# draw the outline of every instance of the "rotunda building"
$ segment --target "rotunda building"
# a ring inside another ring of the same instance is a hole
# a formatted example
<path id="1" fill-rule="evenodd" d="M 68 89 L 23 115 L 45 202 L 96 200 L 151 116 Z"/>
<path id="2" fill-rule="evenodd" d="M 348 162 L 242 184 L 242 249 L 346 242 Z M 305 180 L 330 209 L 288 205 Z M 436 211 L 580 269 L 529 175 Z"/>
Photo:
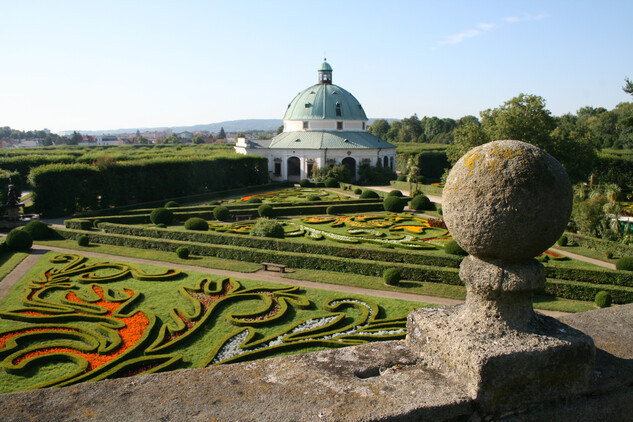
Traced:
<path id="1" fill-rule="evenodd" d="M 390 167 L 393 171 L 395 164 L 395 146 L 367 132 L 367 117 L 361 105 L 353 95 L 339 86 L 332 83 L 332 68 L 325 60 L 318 71 L 318 83 L 299 93 L 289 104 L 283 119 L 283 132 L 269 140 L 238 140 L 235 147 L 236 152 L 244 154 L 260 155 L 268 158 L 269 172 L 271 181 L 286 181 L 297 182 L 304 178 L 311 179 L 313 171 L 317 168 L 343 164 L 349 168 L 353 180 L 357 180 L 358 168 L 362 165 Z"/>

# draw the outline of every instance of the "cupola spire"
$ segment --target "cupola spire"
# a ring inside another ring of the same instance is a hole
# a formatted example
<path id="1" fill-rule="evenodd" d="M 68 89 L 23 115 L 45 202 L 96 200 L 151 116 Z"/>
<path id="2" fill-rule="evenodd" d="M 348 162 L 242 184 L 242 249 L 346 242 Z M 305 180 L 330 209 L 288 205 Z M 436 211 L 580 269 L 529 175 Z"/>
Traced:
<path id="1" fill-rule="evenodd" d="M 332 70 L 331 66 L 327 63 L 326 59 L 324 57 L 324 61 L 318 71 L 318 80 L 319 84 L 328 84 L 328 85 L 332 84 Z"/>

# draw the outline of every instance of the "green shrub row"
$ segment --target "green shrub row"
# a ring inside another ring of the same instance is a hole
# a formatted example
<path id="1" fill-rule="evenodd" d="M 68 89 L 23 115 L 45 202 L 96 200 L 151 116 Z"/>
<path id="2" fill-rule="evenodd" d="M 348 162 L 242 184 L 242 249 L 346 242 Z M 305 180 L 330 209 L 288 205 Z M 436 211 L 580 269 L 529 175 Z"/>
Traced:
<path id="1" fill-rule="evenodd" d="M 29 175 L 29 180 L 34 192 L 34 207 L 36 211 L 50 217 L 72 214 L 76 211 L 95 209 L 126 204 L 131 201 L 142 202 L 179 197 L 243 186 L 262 185 L 268 179 L 267 162 L 266 158 L 251 156 L 236 157 L 164 158 L 140 161 L 115 162 L 107 166 L 101 167 L 79 164 L 52 164 L 34 168 Z"/>
<path id="2" fill-rule="evenodd" d="M 66 239 L 75 239 L 82 235 L 88 236 L 91 243 L 96 243 L 175 252 L 179 246 L 187 246 L 191 254 L 209 256 L 240 261 L 253 262 L 272 262 L 287 265 L 292 268 L 300 268 L 340 272 L 382 277 L 385 270 L 389 268 L 398 268 L 403 279 L 452 284 L 461 284 L 458 273 L 459 269 L 369 260 L 337 257 L 294 252 L 269 250 L 234 246 L 217 245 L 135 236 L 120 235 L 98 232 L 64 229 L 57 229 L 58 233 Z M 263 238 L 249 237 L 250 241 Z"/>
<path id="3" fill-rule="evenodd" d="M 401 263 L 458 268 L 462 258 L 442 255 L 421 251 L 399 250 L 380 248 L 370 248 L 357 246 L 324 244 L 320 242 L 308 242 L 286 239 L 257 238 L 240 234 L 210 232 L 197 232 L 165 229 L 147 228 L 117 224 L 104 223 L 99 225 L 106 233 L 192 242 L 264 249 L 278 251 L 284 251 L 341 257 Z M 87 230 L 92 226 L 86 225 L 82 227 L 78 225 L 69 228 L 81 230 Z"/>
<path id="4" fill-rule="evenodd" d="M 553 265 L 547 265 L 545 268 L 545 274 L 547 278 L 569 280 L 584 282 L 595 284 L 633 287 L 633 272 L 602 269 L 597 269 L 565 267 Z"/>
<path id="5" fill-rule="evenodd" d="M 207 201 L 228 197 L 244 195 L 249 193 L 264 192 L 277 189 L 283 189 L 290 185 L 285 182 L 277 183 L 262 185 L 258 185 L 205 193 L 178 197 L 170 199 L 183 203 Z M 149 214 L 154 208 L 163 206 L 165 201 L 163 198 L 159 200 L 101 209 L 75 214 L 79 217 L 86 217 L 117 214 L 141 214 L 145 213 Z M 214 206 L 205 205 L 200 206 L 188 207 L 179 207 L 185 210 L 205 210 L 212 209 Z"/>
<path id="6" fill-rule="evenodd" d="M 613 303 L 620 304 L 624 304 L 633 302 L 633 288 L 628 287 L 608 286 L 575 281 L 547 279 L 545 286 L 545 292 L 555 296 L 570 299 L 588 301 L 593 302 L 597 293 L 601 291 L 607 291 L 613 299 Z"/>
<path id="7" fill-rule="evenodd" d="M 595 250 L 600 252 L 611 251 L 620 256 L 633 256 L 633 246 L 625 245 L 621 243 L 600 239 L 594 237 L 573 233 L 566 232 L 565 235 L 568 239 L 568 241 L 573 241 L 580 246 Z"/>

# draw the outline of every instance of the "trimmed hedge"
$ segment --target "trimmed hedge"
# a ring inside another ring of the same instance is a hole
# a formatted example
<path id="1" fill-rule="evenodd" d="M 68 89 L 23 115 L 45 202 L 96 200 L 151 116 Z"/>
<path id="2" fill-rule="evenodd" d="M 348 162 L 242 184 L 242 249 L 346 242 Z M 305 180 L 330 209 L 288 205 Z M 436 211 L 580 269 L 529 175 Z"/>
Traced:
<path id="1" fill-rule="evenodd" d="M 203 231 L 207 231 L 209 228 L 208 222 L 205 220 L 201 218 L 197 217 L 194 217 L 187 219 L 184 225 L 185 229 L 190 230 Z"/>
<path id="2" fill-rule="evenodd" d="M 383 274 L 383 279 L 386 284 L 391 285 L 397 285 L 401 279 L 400 271 L 398 269 L 394 268 L 390 268 L 386 270 L 385 270 Z"/>
<path id="3" fill-rule="evenodd" d="M 173 213 L 169 210 L 165 208 L 157 208 L 151 212 L 150 217 L 150 221 L 154 224 L 164 224 L 168 225 L 172 223 L 174 217 Z"/>
<path id="4" fill-rule="evenodd" d="M 385 211 L 399 213 L 403 211 L 407 201 L 401 197 L 395 196 L 388 196 L 384 199 L 383 206 Z"/>
<path id="5" fill-rule="evenodd" d="M 367 190 L 363 190 L 360 196 L 361 199 L 376 199 L 380 198 L 379 194 L 376 192 L 372 190 L 366 189 Z"/>
<path id="6" fill-rule="evenodd" d="M 242 247 L 248 247 L 262 249 L 303 253 L 391 262 L 397 262 L 413 264 L 459 268 L 462 258 L 421 251 L 405 250 L 396 250 L 381 248 L 371 248 L 358 245 L 347 245 L 325 244 L 318 242 L 312 242 L 308 243 L 292 239 L 281 239 L 259 238 L 230 233 L 208 232 L 189 232 L 178 230 L 160 230 L 149 227 L 140 227 L 103 223 L 101 227 L 106 233 L 202 243 Z"/>
<path id="7" fill-rule="evenodd" d="M 544 289 L 545 293 L 564 298 L 587 301 L 592 302 L 597 294 L 601 291 L 607 291 L 613 297 L 613 303 L 620 304 L 624 304 L 633 302 L 633 288 L 627 287 L 608 286 L 574 281 L 563 280 L 547 279 Z"/>
<path id="8" fill-rule="evenodd" d="M 595 297 L 594 302 L 599 308 L 603 308 L 610 307 L 612 303 L 612 298 L 609 292 L 605 291 L 601 291 L 597 293 Z"/>
<path id="9" fill-rule="evenodd" d="M 19 228 L 15 228 L 9 232 L 6 237 L 5 242 L 9 249 L 16 251 L 26 251 L 32 247 L 33 241 L 29 233 Z"/>
<path id="10" fill-rule="evenodd" d="M 411 201 L 411 205 L 410 203 L 411 208 L 417 211 L 429 210 L 433 210 L 435 208 L 434 205 L 426 195 L 416 195 Z"/>
<path id="11" fill-rule="evenodd" d="M 183 246 L 176 248 L 176 253 L 179 258 L 184 259 L 188 259 L 190 253 L 189 248 Z"/>
<path id="12" fill-rule="evenodd" d="M 633 257 L 621 257 L 616 263 L 616 269 L 619 270 L 629 271 L 633 271 Z"/>
<path id="13" fill-rule="evenodd" d="M 227 221 L 230 217 L 231 216 L 230 212 L 227 207 L 223 206 L 217 206 L 213 211 L 214 218 L 220 221 Z"/>
<path id="14" fill-rule="evenodd" d="M 39 220 L 33 220 L 25 225 L 22 229 L 23 230 L 30 234 L 33 240 L 41 240 L 48 239 L 53 233 L 49 226 L 45 223 Z"/>
<path id="15" fill-rule="evenodd" d="M 302 253 L 220 245 L 210 245 L 205 243 L 183 242 L 174 240 L 156 239 L 144 237 L 98 233 L 90 233 L 91 241 L 98 243 L 131 247 L 136 248 L 169 251 L 175 251 L 178 247 L 187 245 L 193 254 L 250 262 L 273 262 L 287 265 L 292 268 L 300 268 L 350 273 L 380 277 L 387 268 L 398 268 L 405 279 L 461 285 L 458 268 L 445 268 L 422 265 L 406 264 L 318 255 Z M 87 232 L 66 229 L 57 229 L 58 233 L 63 237 L 73 239 Z M 248 240 L 263 239 L 249 236 Z"/>
<path id="16" fill-rule="evenodd" d="M 633 246 L 611 241 L 596 238 L 589 236 L 567 232 L 565 234 L 568 238 L 568 240 L 572 241 L 581 246 L 601 252 L 609 250 L 619 256 L 633 256 Z"/>
<path id="17" fill-rule="evenodd" d="M 52 164 L 34 168 L 29 175 L 29 183 L 33 186 L 34 198 L 34 207 L 37 211 L 49 217 L 65 215 L 86 209 L 95 209 L 115 205 L 125 204 L 131 201 L 143 202 L 219 190 L 240 186 L 259 185 L 265 183 L 268 178 L 267 159 L 254 156 L 241 156 L 239 157 L 179 157 L 159 158 L 141 161 L 126 161 L 116 162 L 101 168 L 84 164 Z"/>

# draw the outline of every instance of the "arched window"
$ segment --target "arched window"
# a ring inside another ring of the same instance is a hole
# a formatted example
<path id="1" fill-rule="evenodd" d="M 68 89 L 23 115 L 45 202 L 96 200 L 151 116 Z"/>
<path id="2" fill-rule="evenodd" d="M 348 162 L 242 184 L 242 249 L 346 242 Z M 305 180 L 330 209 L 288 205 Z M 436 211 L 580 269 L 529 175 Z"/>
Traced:
<path id="1" fill-rule="evenodd" d="M 336 115 L 337 117 L 341 117 L 342 116 L 341 107 L 340 103 L 338 101 L 336 104 Z"/>
<path id="2" fill-rule="evenodd" d="M 385 156 L 383 160 L 383 167 L 387 168 L 389 165 L 389 160 L 387 156 Z"/>
<path id="3" fill-rule="evenodd" d="M 300 176 L 300 159 L 297 157 L 291 157 L 287 160 L 288 180 L 293 181 L 298 181 Z"/>

